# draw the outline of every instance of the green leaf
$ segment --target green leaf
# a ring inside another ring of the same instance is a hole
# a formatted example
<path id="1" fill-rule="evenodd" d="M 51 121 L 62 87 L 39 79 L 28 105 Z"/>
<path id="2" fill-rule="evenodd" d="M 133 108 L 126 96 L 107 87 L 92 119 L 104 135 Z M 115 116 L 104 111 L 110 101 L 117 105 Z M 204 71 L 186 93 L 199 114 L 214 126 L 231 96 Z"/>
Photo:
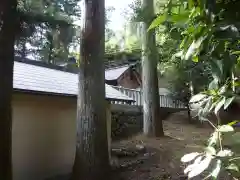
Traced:
<path id="1" fill-rule="evenodd" d="M 206 91 L 206 94 L 213 96 L 217 96 L 218 95 L 216 89 L 210 89 Z"/>
<path id="2" fill-rule="evenodd" d="M 186 174 L 193 170 L 193 169 L 195 166 L 195 164 L 191 164 L 187 166 L 184 170 L 184 174 Z"/>
<path id="3" fill-rule="evenodd" d="M 172 14 L 170 17 L 170 21 L 171 21 L 175 23 L 179 23 L 179 22 L 183 23 L 187 21 L 189 16 L 189 13 L 190 12 L 186 11 L 181 14 Z"/>
<path id="4" fill-rule="evenodd" d="M 219 127 L 218 131 L 221 132 L 234 132 L 234 128 L 232 126 L 228 125 L 223 125 Z"/>
<path id="5" fill-rule="evenodd" d="M 205 39 L 207 37 L 203 36 L 199 36 L 201 37 L 196 40 L 194 40 L 188 49 L 184 57 L 185 60 L 189 60 L 192 56 L 197 55 L 197 52 L 201 49 L 199 49 L 202 43 Z"/>
<path id="6" fill-rule="evenodd" d="M 212 90 L 218 89 L 218 80 L 214 79 L 213 79 L 209 85 L 209 89 Z"/>
<path id="7" fill-rule="evenodd" d="M 240 86 L 240 82 L 238 82 L 234 81 L 233 84 L 233 86 L 238 87 Z"/>
<path id="8" fill-rule="evenodd" d="M 240 55 L 240 51 L 235 51 L 230 54 L 234 55 Z"/>
<path id="9" fill-rule="evenodd" d="M 218 140 L 218 133 L 216 130 L 215 133 L 214 131 L 208 141 L 208 143 L 209 141 L 208 146 L 212 146 L 216 144 L 217 144 Z"/>
<path id="10" fill-rule="evenodd" d="M 204 114 L 210 112 L 210 109 L 212 105 L 212 97 L 209 97 L 209 98 L 203 110 L 203 112 Z"/>
<path id="11" fill-rule="evenodd" d="M 204 113 L 202 108 L 201 107 L 198 111 L 198 112 L 197 116 L 201 119 L 198 120 L 203 120 L 204 118 Z"/>
<path id="12" fill-rule="evenodd" d="M 234 153 L 230 150 L 222 150 L 218 152 L 217 155 L 219 157 L 223 157 L 232 156 L 233 154 Z"/>
<path id="13" fill-rule="evenodd" d="M 188 178 L 192 178 L 199 175 L 200 174 L 208 168 L 212 160 L 212 156 L 207 155 L 201 162 L 194 167 L 192 171 L 189 172 L 188 177 Z"/>
<path id="14" fill-rule="evenodd" d="M 188 2 L 189 8 L 193 8 L 195 3 L 194 2 L 193 0 L 188 0 Z"/>
<path id="15" fill-rule="evenodd" d="M 209 146 L 205 149 L 206 153 L 208 153 L 210 155 L 216 155 L 216 151 L 214 147 Z"/>
<path id="16" fill-rule="evenodd" d="M 198 62 L 199 60 L 198 56 L 196 55 L 192 57 L 192 59 L 194 62 Z"/>
<path id="17" fill-rule="evenodd" d="M 225 85 L 223 86 L 219 89 L 218 94 L 221 95 L 225 93 L 226 93 L 227 89 L 227 87 L 229 86 Z"/>
<path id="18" fill-rule="evenodd" d="M 183 40 L 182 41 L 179 46 L 181 50 L 182 49 L 183 49 L 189 38 L 188 36 L 185 36 Z"/>
<path id="19" fill-rule="evenodd" d="M 217 115 L 222 106 L 224 105 L 225 101 L 225 97 L 223 97 L 222 100 L 219 101 L 216 106 L 214 111 L 216 115 Z"/>
<path id="20" fill-rule="evenodd" d="M 212 75 L 215 81 L 219 83 L 221 81 L 223 74 L 223 61 L 219 60 L 211 60 L 213 61 L 209 61 L 211 66 Z"/>
<path id="21" fill-rule="evenodd" d="M 218 179 L 217 178 L 220 172 L 221 168 L 221 160 L 217 160 L 216 165 L 213 171 L 212 171 L 211 175 L 214 179 Z"/>
<path id="22" fill-rule="evenodd" d="M 204 156 L 201 156 L 197 157 L 194 161 L 194 163 L 187 166 L 184 170 L 184 174 L 186 174 L 193 170 L 199 163 L 203 160 Z"/>
<path id="23" fill-rule="evenodd" d="M 212 111 L 216 105 L 217 105 L 218 101 L 214 101 L 216 102 L 212 103 L 211 107 L 210 107 L 209 111 Z"/>
<path id="24" fill-rule="evenodd" d="M 194 26 L 189 26 L 186 30 L 181 33 L 183 35 L 188 35 L 194 32 L 195 30 Z"/>
<path id="25" fill-rule="evenodd" d="M 199 93 L 201 94 L 197 94 L 193 96 L 192 96 L 189 102 L 192 103 L 200 102 L 201 101 L 208 96 L 204 94 Z"/>
<path id="26" fill-rule="evenodd" d="M 232 102 L 235 98 L 236 97 L 232 97 L 227 99 L 226 100 L 224 104 L 224 109 L 226 110 L 228 107 Z"/>
<path id="27" fill-rule="evenodd" d="M 162 14 L 164 15 L 161 15 L 154 19 L 150 26 L 149 25 L 148 31 L 157 27 L 163 23 L 164 22 L 165 22 L 167 17 L 166 14 Z"/>
<path id="28" fill-rule="evenodd" d="M 232 163 L 230 165 L 225 168 L 228 170 L 239 172 L 239 168 L 236 164 Z"/>
<path id="29" fill-rule="evenodd" d="M 185 155 L 181 158 L 181 162 L 185 162 L 184 163 L 191 161 L 197 157 L 200 153 L 196 152 L 192 152 L 194 153 L 190 153 Z"/>
<path id="30" fill-rule="evenodd" d="M 227 124 L 228 125 L 232 126 L 240 121 L 236 120 L 234 121 L 233 121 Z"/>

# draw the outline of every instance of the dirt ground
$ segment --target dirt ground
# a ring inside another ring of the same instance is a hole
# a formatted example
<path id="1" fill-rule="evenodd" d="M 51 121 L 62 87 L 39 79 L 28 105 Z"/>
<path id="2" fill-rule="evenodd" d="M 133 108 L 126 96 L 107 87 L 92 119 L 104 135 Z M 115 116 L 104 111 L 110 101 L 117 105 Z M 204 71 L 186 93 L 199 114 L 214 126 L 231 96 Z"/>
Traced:
<path id="1" fill-rule="evenodd" d="M 204 143 L 209 136 L 212 131 L 211 128 L 205 126 L 201 127 L 198 125 L 193 124 L 189 124 L 183 114 L 177 114 L 173 115 L 164 121 L 164 125 L 165 137 L 156 139 L 157 138 L 147 138 L 141 135 L 137 135 L 128 139 L 112 143 L 114 148 L 126 148 L 137 147 L 135 146 L 141 144 L 146 147 L 146 151 L 139 156 L 130 158 L 126 158 L 116 159 L 117 163 L 121 164 L 125 164 L 127 161 L 132 162 L 137 161 L 135 164 L 115 170 L 113 180 L 163 180 L 167 179 L 176 180 L 180 180 L 187 179 L 183 172 L 183 164 L 181 164 L 180 159 L 185 153 L 192 152 L 201 151 L 204 146 Z M 200 177 L 196 179 L 204 179 Z M 227 178 L 222 178 L 225 180 Z"/>
<path id="2" fill-rule="evenodd" d="M 200 151 L 204 148 L 204 144 L 210 135 L 212 130 L 209 126 L 196 124 L 189 124 L 187 118 L 186 113 L 181 112 L 170 116 L 168 119 L 164 121 L 164 125 L 165 137 L 159 138 L 147 138 L 140 134 L 136 135 L 124 140 L 118 141 L 113 142 L 112 147 L 114 149 L 132 149 L 136 150 L 136 145 L 141 145 L 139 146 L 145 147 L 143 151 L 139 153 L 135 156 L 129 157 L 113 158 L 115 164 L 113 164 L 113 170 L 110 177 L 106 179 L 111 180 L 187 180 L 187 177 L 183 173 L 184 165 L 179 161 L 184 154 L 192 152 Z M 70 175 L 62 177 L 57 177 L 53 180 L 65 180 L 69 179 Z M 224 175 L 219 180 L 232 180 L 225 175 Z M 205 176 L 204 176 L 193 179 L 196 180 L 203 180 Z M 123 165 L 120 168 L 119 165 Z"/>

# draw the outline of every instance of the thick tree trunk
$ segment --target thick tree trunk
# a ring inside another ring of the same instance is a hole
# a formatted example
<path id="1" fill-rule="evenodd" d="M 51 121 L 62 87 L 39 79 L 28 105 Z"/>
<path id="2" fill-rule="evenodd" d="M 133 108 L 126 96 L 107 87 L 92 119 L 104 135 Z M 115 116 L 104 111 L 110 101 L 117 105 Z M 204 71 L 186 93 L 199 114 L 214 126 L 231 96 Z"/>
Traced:
<path id="1" fill-rule="evenodd" d="M 105 24 L 104 11 L 104 0 L 85 0 L 85 23 L 82 30 L 81 49 L 81 59 L 79 71 L 79 85 L 77 119 L 77 145 L 75 161 L 73 171 L 73 180 L 98 180 L 109 179 L 105 177 L 108 171 L 109 167 L 108 147 L 107 136 L 106 112 L 105 93 L 104 60 L 104 44 L 105 40 L 104 35 Z"/>
<path id="2" fill-rule="evenodd" d="M 142 5 L 145 17 L 144 18 L 143 29 L 142 51 L 143 49 L 142 60 L 142 69 L 143 101 L 144 123 L 144 128 L 143 130 L 145 135 L 158 137 L 164 135 L 162 124 L 162 121 L 160 115 L 159 92 L 158 86 L 157 67 L 157 56 L 155 34 L 154 30 L 147 31 L 149 27 L 154 16 L 153 0 L 143 0 Z"/>
<path id="3" fill-rule="evenodd" d="M 14 52 L 14 46 L 15 34 L 14 29 L 15 29 L 14 25 L 16 24 L 16 4 L 17 4 L 16 0 L 1 0 L 0 3 L 0 180 L 12 180 L 12 111 L 11 107 L 13 82 L 13 74 Z"/>

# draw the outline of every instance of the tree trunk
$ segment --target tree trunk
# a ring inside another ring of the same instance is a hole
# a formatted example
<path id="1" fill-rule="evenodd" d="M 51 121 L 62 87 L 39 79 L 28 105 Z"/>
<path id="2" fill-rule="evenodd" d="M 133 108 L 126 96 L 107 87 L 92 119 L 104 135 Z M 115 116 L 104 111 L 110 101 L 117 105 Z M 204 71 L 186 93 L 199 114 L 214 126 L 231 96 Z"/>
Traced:
<path id="1" fill-rule="evenodd" d="M 53 38 L 52 34 L 49 33 L 48 38 L 49 43 L 49 47 L 48 62 L 46 63 L 50 64 L 54 64 L 53 51 L 53 47 L 54 49 L 53 44 Z"/>
<path id="2" fill-rule="evenodd" d="M 186 103 L 187 111 L 188 119 L 189 123 L 192 123 L 191 111 L 190 108 L 189 103 Z"/>
<path id="3" fill-rule="evenodd" d="M 12 180 L 12 114 L 11 103 L 12 99 L 13 79 L 14 50 L 15 32 L 14 32 L 16 21 L 16 7 L 17 3 L 16 0 L 1 0 L 0 3 L 0 180 Z"/>
<path id="4" fill-rule="evenodd" d="M 143 29 L 142 36 L 143 34 L 142 48 L 143 52 L 142 57 L 142 69 L 143 101 L 144 123 L 144 128 L 143 130 L 145 135 L 158 137 L 164 135 L 162 124 L 162 121 L 160 115 L 159 91 L 158 87 L 157 66 L 157 53 L 156 48 L 155 31 L 153 30 L 148 31 L 148 27 L 149 27 L 154 16 L 153 0 L 143 0 L 142 6 L 144 13 L 145 17 L 144 18 Z"/>
<path id="5" fill-rule="evenodd" d="M 105 95 L 104 59 L 104 45 L 105 41 L 104 34 L 105 25 L 104 10 L 105 12 L 104 4 L 104 0 L 85 0 L 85 19 L 82 32 L 81 47 L 81 61 L 79 69 L 79 82 L 77 120 L 77 144 L 75 161 L 73 169 L 73 180 L 100 180 L 107 179 L 106 175 L 109 169 L 108 145 L 107 138 L 106 110 Z"/>

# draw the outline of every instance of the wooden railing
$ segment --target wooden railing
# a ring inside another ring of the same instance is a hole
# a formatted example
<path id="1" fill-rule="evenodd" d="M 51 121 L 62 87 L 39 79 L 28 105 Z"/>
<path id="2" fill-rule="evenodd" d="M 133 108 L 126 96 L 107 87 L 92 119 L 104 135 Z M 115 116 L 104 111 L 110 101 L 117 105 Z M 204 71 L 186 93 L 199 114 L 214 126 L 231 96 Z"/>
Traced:
<path id="1" fill-rule="evenodd" d="M 122 93 L 133 99 L 135 102 L 132 103 L 132 105 L 136 105 L 141 106 L 142 104 L 142 94 L 141 90 L 130 89 L 118 86 L 111 86 L 116 89 Z M 114 104 L 125 104 L 122 102 L 114 102 Z"/>
<path id="2" fill-rule="evenodd" d="M 114 88 L 118 90 L 129 97 L 133 99 L 135 102 L 132 103 L 132 105 L 136 105 L 141 106 L 143 105 L 142 91 L 141 90 L 131 89 L 126 88 L 118 86 L 111 86 Z M 160 95 L 160 100 L 159 98 L 160 103 L 160 107 L 178 108 L 186 108 L 184 104 L 181 101 L 172 99 L 170 96 L 164 95 Z M 114 100 L 113 104 L 125 104 L 127 103 L 115 101 Z"/>

